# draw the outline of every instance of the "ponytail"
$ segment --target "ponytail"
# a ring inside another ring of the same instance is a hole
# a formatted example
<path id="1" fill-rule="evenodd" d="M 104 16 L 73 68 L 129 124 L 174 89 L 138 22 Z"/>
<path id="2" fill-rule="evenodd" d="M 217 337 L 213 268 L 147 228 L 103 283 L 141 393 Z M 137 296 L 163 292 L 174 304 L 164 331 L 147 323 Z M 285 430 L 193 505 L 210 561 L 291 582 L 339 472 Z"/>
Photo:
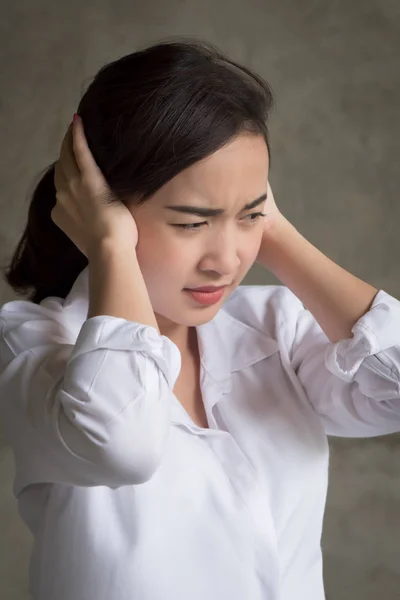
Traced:
<path id="1" fill-rule="evenodd" d="M 28 300 L 38 304 L 47 296 L 56 296 L 65 298 L 79 274 L 88 264 L 87 259 L 69 238 L 51 219 L 51 212 L 56 202 L 56 191 L 54 181 L 54 173 L 55 163 L 53 163 L 42 176 L 34 191 L 28 214 L 26 227 L 9 263 L 5 268 L 3 278 L 16 293 L 26 296 Z"/>

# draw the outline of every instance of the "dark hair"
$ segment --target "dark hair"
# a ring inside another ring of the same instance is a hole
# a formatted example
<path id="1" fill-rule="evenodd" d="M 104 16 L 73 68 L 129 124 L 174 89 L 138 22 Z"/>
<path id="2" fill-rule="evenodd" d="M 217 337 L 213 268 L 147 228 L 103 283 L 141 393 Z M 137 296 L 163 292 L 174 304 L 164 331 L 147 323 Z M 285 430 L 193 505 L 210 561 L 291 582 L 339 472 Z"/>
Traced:
<path id="1" fill-rule="evenodd" d="M 82 120 L 89 147 L 111 190 L 117 199 L 125 203 L 135 195 L 139 204 L 144 202 L 166 183 L 181 171 L 219 149 L 244 130 L 264 136 L 269 151 L 267 123 L 268 113 L 274 103 L 271 88 L 264 80 L 249 69 L 230 60 L 211 44 L 192 39 L 179 41 L 175 39 L 157 44 L 122 57 L 101 68 L 82 97 L 77 111 Z M 51 211 L 56 202 L 53 163 L 41 176 L 30 203 L 26 227 L 9 263 L 4 271 L 5 281 L 19 294 L 28 295 L 29 300 L 38 304 L 48 296 L 66 297 L 78 275 L 88 264 L 87 259 L 69 238 L 51 219 Z"/>

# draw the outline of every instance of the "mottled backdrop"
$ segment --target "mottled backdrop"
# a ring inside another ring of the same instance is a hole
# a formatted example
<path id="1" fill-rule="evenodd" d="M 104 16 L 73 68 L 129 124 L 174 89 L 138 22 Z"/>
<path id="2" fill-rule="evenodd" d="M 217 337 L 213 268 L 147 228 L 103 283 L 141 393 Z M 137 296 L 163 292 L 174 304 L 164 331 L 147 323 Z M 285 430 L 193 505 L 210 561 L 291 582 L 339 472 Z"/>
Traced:
<path id="1" fill-rule="evenodd" d="M 399 255 L 400 119 L 400 0 L 240 0 L 88 0 L 83 3 L 73 0 L 21 0 L 3 3 L 0 24 L 1 77 L 0 104 L 0 258 L 5 261 L 25 224 L 29 195 L 39 171 L 56 158 L 59 146 L 83 89 L 104 63 L 144 45 L 176 34 L 205 38 L 266 77 L 275 91 L 277 103 L 271 122 L 273 157 L 271 182 L 278 204 L 303 235 L 339 264 L 379 288 L 400 299 Z M 327 600 L 397 600 L 400 596 L 400 436 L 394 435 L 370 440 L 331 439 L 330 483 L 323 541 Z M 31 537 L 19 519 L 12 493 L 13 462 L 10 450 L 3 443 L 0 447 L 0 598 L 6 600 L 27 600 L 27 574 Z M 243 283 L 260 284 L 280 283 L 262 268 L 255 268 Z M 0 304 L 14 297 L 4 284 L 0 284 Z"/>

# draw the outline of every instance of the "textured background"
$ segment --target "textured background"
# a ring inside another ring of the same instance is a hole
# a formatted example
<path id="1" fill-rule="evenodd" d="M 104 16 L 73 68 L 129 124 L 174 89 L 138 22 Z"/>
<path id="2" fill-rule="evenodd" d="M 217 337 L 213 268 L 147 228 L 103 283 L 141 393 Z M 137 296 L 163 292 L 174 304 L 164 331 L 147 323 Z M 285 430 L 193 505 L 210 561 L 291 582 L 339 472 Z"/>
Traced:
<path id="1" fill-rule="evenodd" d="M 400 0 L 275 0 L 177 0 L 140 2 L 136 0 L 70 0 L 64 3 L 54 0 L 4 2 L 0 24 L 1 75 L 0 106 L 1 147 L 0 176 L 0 258 L 4 260 L 15 245 L 25 223 L 30 191 L 39 172 L 57 157 L 60 143 L 85 86 L 103 64 L 143 46 L 177 34 L 205 38 L 267 78 L 276 93 L 277 105 L 271 120 L 273 159 L 271 182 L 278 205 L 299 231 L 328 256 L 359 277 L 400 299 L 399 257 L 400 249 L 399 223 L 400 91 Z M 327 600 L 376 600 L 379 595 L 388 600 L 400 598 L 400 436 L 394 435 L 366 440 L 331 439 L 330 484 L 323 539 Z M 0 444 L 0 598 L 6 600 L 26 600 L 30 536 L 20 520 L 12 494 L 13 462 L 9 448 Z M 243 283 L 262 284 L 281 283 L 261 267 L 252 270 Z M 0 305 L 15 296 L 0 283 Z"/>

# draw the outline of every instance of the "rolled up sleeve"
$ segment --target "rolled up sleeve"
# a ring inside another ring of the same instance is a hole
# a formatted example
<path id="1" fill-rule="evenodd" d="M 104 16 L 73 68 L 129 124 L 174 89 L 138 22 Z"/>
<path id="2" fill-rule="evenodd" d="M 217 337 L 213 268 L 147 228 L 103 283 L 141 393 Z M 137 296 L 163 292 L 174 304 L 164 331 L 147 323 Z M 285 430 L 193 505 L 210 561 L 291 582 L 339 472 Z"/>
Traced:
<path id="1" fill-rule="evenodd" d="M 24 320 L 21 309 L 14 314 L 2 311 L 0 318 L 0 410 L 6 438 L 14 450 L 16 466 L 15 494 L 30 483 L 49 482 L 86 486 L 104 485 L 112 487 L 141 483 L 149 479 L 158 467 L 162 458 L 170 427 L 170 409 L 172 390 L 180 371 L 181 359 L 178 348 L 165 336 L 161 336 L 155 328 L 115 317 L 96 316 L 84 322 L 74 344 L 55 316 L 31 306 Z"/>
<path id="2" fill-rule="evenodd" d="M 310 402 L 321 419 L 327 434 L 344 437 L 371 437 L 400 431 L 400 302 L 381 289 L 376 295 L 369 311 L 359 319 L 352 329 L 353 337 L 331 343 L 311 313 L 305 308 L 299 311 L 294 342 L 291 355 L 291 364 Z"/>

